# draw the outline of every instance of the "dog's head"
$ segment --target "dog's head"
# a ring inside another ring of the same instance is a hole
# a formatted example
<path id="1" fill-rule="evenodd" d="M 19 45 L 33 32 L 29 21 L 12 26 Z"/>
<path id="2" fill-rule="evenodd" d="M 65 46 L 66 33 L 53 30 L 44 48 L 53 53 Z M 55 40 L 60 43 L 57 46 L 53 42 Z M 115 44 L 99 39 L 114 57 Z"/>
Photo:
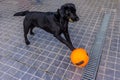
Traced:
<path id="1" fill-rule="evenodd" d="M 79 20 L 79 18 L 76 13 L 76 9 L 74 4 L 70 3 L 65 3 L 67 4 L 62 5 L 60 9 L 59 8 L 59 13 L 61 17 L 66 19 L 70 22 L 74 22 Z"/>

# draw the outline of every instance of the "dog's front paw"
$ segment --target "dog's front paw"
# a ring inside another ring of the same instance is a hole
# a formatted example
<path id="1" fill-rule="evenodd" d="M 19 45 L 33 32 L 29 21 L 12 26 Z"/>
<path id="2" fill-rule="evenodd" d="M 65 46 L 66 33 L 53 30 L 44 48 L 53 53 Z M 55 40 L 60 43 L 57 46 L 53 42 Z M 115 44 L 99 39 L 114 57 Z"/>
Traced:
<path id="1" fill-rule="evenodd" d="M 35 33 L 31 32 L 30 35 L 35 35 Z"/>
<path id="2" fill-rule="evenodd" d="M 27 46 L 28 45 L 31 43 L 28 41 L 25 42 Z"/>

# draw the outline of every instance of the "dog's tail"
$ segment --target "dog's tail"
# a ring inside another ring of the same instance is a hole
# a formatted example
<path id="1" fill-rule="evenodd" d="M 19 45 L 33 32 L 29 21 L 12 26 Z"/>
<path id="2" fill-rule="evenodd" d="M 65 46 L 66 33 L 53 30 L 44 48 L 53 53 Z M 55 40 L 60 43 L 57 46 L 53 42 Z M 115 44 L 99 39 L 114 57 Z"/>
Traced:
<path id="1" fill-rule="evenodd" d="M 21 11 L 23 12 L 18 12 L 13 15 L 15 16 L 24 16 L 30 12 L 28 11 Z"/>

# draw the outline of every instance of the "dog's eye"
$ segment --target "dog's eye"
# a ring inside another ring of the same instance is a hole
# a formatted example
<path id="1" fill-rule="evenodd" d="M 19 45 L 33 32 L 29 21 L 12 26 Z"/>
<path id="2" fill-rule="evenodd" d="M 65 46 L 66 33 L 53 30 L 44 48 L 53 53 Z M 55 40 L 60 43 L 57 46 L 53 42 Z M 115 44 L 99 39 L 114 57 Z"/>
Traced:
<path id="1" fill-rule="evenodd" d="M 69 12 L 65 14 L 68 16 L 70 16 L 71 12 Z"/>
<path id="2" fill-rule="evenodd" d="M 70 12 L 74 13 L 77 12 L 75 11 L 77 10 L 74 10 Z"/>
<path id="3" fill-rule="evenodd" d="M 69 14 L 66 15 L 69 16 L 70 16 L 70 12 Z"/>
<path id="4" fill-rule="evenodd" d="M 66 15 L 70 15 L 70 11 L 66 11 Z"/>
<path id="5" fill-rule="evenodd" d="M 71 8 L 72 13 L 73 12 L 76 12 L 76 9 L 75 8 Z"/>

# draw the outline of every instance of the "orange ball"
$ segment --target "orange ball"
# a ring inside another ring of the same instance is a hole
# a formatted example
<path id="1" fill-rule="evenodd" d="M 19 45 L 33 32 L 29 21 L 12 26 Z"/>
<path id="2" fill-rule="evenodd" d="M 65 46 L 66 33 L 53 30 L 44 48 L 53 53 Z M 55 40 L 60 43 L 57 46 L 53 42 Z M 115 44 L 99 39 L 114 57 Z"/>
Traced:
<path id="1" fill-rule="evenodd" d="M 73 50 L 70 56 L 71 61 L 75 66 L 80 67 L 84 67 L 88 64 L 89 60 L 89 57 L 86 50 L 82 48 L 78 48 L 74 50 Z"/>

